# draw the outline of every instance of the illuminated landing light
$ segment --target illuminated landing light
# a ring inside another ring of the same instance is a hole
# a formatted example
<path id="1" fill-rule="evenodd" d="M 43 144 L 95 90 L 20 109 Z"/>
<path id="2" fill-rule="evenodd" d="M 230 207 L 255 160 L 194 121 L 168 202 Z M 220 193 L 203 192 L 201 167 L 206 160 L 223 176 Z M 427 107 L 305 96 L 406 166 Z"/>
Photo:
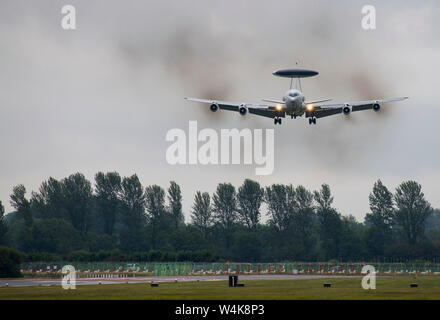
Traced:
<path id="1" fill-rule="evenodd" d="M 312 104 L 308 104 L 306 107 L 307 111 L 313 111 L 314 107 Z"/>
<path id="2" fill-rule="evenodd" d="M 282 106 L 279 104 L 278 103 L 275 107 L 275 108 L 277 111 L 281 111 L 282 110 Z"/>

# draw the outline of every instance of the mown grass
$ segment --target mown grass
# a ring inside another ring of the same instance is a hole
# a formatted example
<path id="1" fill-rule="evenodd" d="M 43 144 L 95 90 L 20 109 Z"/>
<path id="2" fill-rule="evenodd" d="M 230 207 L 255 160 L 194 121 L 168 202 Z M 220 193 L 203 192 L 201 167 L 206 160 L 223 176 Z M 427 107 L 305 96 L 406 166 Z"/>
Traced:
<path id="1" fill-rule="evenodd" d="M 411 277 L 401 277 L 377 277 L 376 290 L 364 290 L 361 286 L 361 278 L 304 279 L 292 280 L 254 280 L 240 281 L 245 287 L 228 288 L 228 281 L 207 281 L 193 282 L 161 283 L 159 287 L 151 287 L 149 283 L 102 285 L 78 285 L 75 290 L 63 290 L 61 286 L 13 287 L 0 287 L 0 299 L 48 299 L 52 300 L 63 299 L 141 299 L 156 300 L 160 299 L 199 300 L 224 299 L 240 300 L 259 299 L 281 300 L 288 299 L 364 299 L 440 299 L 440 277 L 430 276 L 425 276 L 415 279 Z M 332 282 L 332 288 L 323 288 L 323 282 Z M 410 283 L 418 282 L 419 288 L 410 288 Z"/>

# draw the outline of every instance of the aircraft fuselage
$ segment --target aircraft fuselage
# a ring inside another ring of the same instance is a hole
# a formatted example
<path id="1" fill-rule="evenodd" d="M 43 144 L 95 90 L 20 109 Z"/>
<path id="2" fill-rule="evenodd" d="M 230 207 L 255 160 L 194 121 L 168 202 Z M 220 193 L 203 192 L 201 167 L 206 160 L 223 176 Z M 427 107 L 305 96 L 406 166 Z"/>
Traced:
<path id="1" fill-rule="evenodd" d="M 286 110 L 286 114 L 290 115 L 301 116 L 305 111 L 305 106 L 304 104 L 305 98 L 301 91 L 297 89 L 289 89 L 285 94 L 283 98 L 283 100 L 285 103 L 286 107 L 285 112 Z"/>

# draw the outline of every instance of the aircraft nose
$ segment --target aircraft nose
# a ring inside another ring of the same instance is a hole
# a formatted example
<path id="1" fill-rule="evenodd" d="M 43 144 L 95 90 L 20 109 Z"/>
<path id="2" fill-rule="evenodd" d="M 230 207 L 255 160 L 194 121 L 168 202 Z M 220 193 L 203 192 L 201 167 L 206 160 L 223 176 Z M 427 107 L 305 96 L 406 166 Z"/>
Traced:
<path id="1" fill-rule="evenodd" d="M 298 96 L 294 97 L 289 97 L 290 99 L 290 101 L 295 102 L 299 101 L 300 97 Z"/>

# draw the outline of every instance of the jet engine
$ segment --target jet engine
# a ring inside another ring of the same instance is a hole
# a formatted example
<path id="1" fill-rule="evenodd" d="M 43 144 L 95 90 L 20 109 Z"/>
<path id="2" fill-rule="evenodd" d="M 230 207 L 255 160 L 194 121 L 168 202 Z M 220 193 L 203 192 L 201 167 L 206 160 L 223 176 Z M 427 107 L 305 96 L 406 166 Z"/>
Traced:
<path id="1" fill-rule="evenodd" d="M 342 110 L 344 114 L 345 115 L 349 115 L 352 110 L 351 106 L 347 104 L 343 107 L 343 109 Z"/>
<path id="2" fill-rule="evenodd" d="M 214 103 L 210 105 L 210 109 L 212 112 L 216 112 L 219 108 L 218 104 L 216 103 Z"/>
<path id="3" fill-rule="evenodd" d="M 243 105 L 245 104 L 242 104 L 239 109 L 239 113 L 243 116 L 247 113 L 247 108 Z"/>
<path id="4" fill-rule="evenodd" d="M 376 103 L 376 104 L 373 105 L 373 110 L 376 111 L 376 112 L 380 110 L 380 105 Z"/>

